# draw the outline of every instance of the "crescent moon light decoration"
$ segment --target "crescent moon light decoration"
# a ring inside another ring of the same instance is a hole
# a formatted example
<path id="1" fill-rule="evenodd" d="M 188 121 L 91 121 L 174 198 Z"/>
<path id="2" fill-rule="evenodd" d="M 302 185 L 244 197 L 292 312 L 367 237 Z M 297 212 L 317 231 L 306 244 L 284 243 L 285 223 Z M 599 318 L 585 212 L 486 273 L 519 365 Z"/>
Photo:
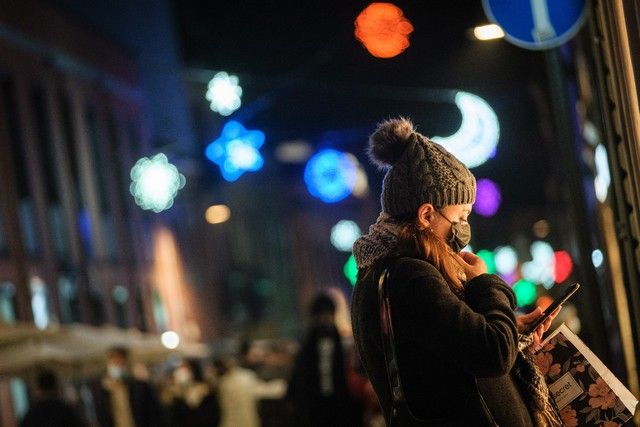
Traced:
<path id="1" fill-rule="evenodd" d="M 465 92 L 458 92 L 455 96 L 455 102 L 461 112 L 462 120 L 460 128 L 453 134 L 447 137 L 432 137 L 433 141 L 439 143 L 458 158 L 469 168 L 477 167 L 494 156 L 500 133 L 499 124 L 496 114 L 487 102 L 479 96 Z"/>

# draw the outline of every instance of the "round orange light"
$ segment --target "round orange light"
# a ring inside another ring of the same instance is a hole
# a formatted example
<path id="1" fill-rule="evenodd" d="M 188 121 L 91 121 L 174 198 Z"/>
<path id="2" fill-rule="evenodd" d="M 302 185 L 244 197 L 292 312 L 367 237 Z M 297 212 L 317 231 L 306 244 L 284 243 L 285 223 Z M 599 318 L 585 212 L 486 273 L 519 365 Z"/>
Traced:
<path id="1" fill-rule="evenodd" d="M 381 58 L 390 58 L 396 56 L 409 47 L 409 35 L 414 29 L 410 21 L 404 17 L 402 10 L 393 4 L 389 3 L 384 3 L 376 2 L 371 4 L 360 13 L 356 19 L 355 24 L 355 36 L 373 56 Z"/>

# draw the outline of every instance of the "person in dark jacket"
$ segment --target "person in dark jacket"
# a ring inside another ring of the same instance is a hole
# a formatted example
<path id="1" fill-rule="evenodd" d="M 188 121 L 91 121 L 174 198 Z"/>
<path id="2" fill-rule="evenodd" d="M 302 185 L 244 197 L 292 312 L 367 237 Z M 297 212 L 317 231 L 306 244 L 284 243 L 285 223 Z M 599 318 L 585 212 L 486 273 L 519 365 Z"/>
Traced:
<path id="1" fill-rule="evenodd" d="M 205 380 L 199 361 L 192 359 L 186 359 L 173 371 L 173 382 L 166 391 L 170 413 L 170 427 L 215 427 L 219 425 L 220 419 L 220 409 L 216 393 Z"/>
<path id="2" fill-rule="evenodd" d="M 123 347 L 114 347 L 109 350 L 107 356 L 107 373 L 98 386 L 95 399 L 96 413 L 100 427 L 161 427 L 166 425 L 166 420 L 155 391 L 150 384 L 133 377 L 130 373 L 128 349 Z"/>
<path id="3" fill-rule="evenodd" d="M 293 407 L 294 426 L 313 426 L 356 427 L 362 424 L 363 417 L 362 410 L 357 404 L 348 387 L 347 374 L 347 365 L 341 337 L 335 325 L 335 304 L 329 295 L 318 294 L 311 305 L 311 326 L 296 358 L 286 397 Z"/>
<path id="4" fill-rule="evenodd" d="M 475 179 L 467 167 L 444 148 L 417 132 L 409 120 L 400 118 L 381 123 L 369 141 L 369 155 L 374 163 L 386 170 L 381 197 L 382 213 L 369 232 L 354 244 L 354 253 L 358 268 L 358 279 L 352 299 L 352 319 L 354 336 L 362 361 L 380 401 L 387 424 L 391 422 L 392 400 L 384 356 L 378 302 L 378 280 L 385 268 L 391 273 L 387 282 L 400 376 L 409 411 L 427 425 L 470 426 L 497 425 L 503 427 L 560 426 L 561 422 L 543 379 L 533 364 L 532 351 L 551 322 L 547 321 L 532 334 L 525 336 L 519 333 L 541 314 L 540 310 L 515 318 L 515 293 L 499 276 L 487 274 L 487 267 L 481 258 L 469 252 L 460 252 L 470 241 L 469 215 L 477 193 Z"/>
<path id="5" fill-rule="evenodd" d="M 37 373 L 36 384 L 36 396 L 29 409 L 20 423 L 20 427 L 81 427 L 86 425 L 76 409 L 62 399 L 59 395 L 59 391 L 58 382 L 55 374 L 48 370 L 44 370 Z"/>

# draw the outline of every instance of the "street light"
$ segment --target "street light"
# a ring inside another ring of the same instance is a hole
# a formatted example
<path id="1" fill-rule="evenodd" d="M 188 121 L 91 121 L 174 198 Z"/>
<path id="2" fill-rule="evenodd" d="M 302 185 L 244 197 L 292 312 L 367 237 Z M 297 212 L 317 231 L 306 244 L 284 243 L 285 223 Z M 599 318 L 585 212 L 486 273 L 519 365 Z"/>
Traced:
<path id="1" fill-rule="evenodd" d="M 485 41 L 499 39 L 504 37 L 504 33 L 501 27 L 495 24 L 488 24 L 486 25 L 478 26 L 473 29 L 473 36 L 477 39 L 481 41 Z"/>

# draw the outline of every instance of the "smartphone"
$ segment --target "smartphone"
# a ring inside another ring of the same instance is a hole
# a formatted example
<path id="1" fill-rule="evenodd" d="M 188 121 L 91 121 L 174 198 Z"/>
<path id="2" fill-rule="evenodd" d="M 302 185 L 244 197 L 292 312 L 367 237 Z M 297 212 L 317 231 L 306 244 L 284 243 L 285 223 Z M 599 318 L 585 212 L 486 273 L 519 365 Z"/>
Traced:
<path id="1" fill-rule="evenodd" d="M 528 334 L 532 332 L 544 322 L 553 312 L 557 307 L 565 303 L 580 287 L 580 283 L 575 283 L 570 285 L 562 295 L 553 301 L 535 321 L 530 324 L 524 332 L 524 334 Z"/>

